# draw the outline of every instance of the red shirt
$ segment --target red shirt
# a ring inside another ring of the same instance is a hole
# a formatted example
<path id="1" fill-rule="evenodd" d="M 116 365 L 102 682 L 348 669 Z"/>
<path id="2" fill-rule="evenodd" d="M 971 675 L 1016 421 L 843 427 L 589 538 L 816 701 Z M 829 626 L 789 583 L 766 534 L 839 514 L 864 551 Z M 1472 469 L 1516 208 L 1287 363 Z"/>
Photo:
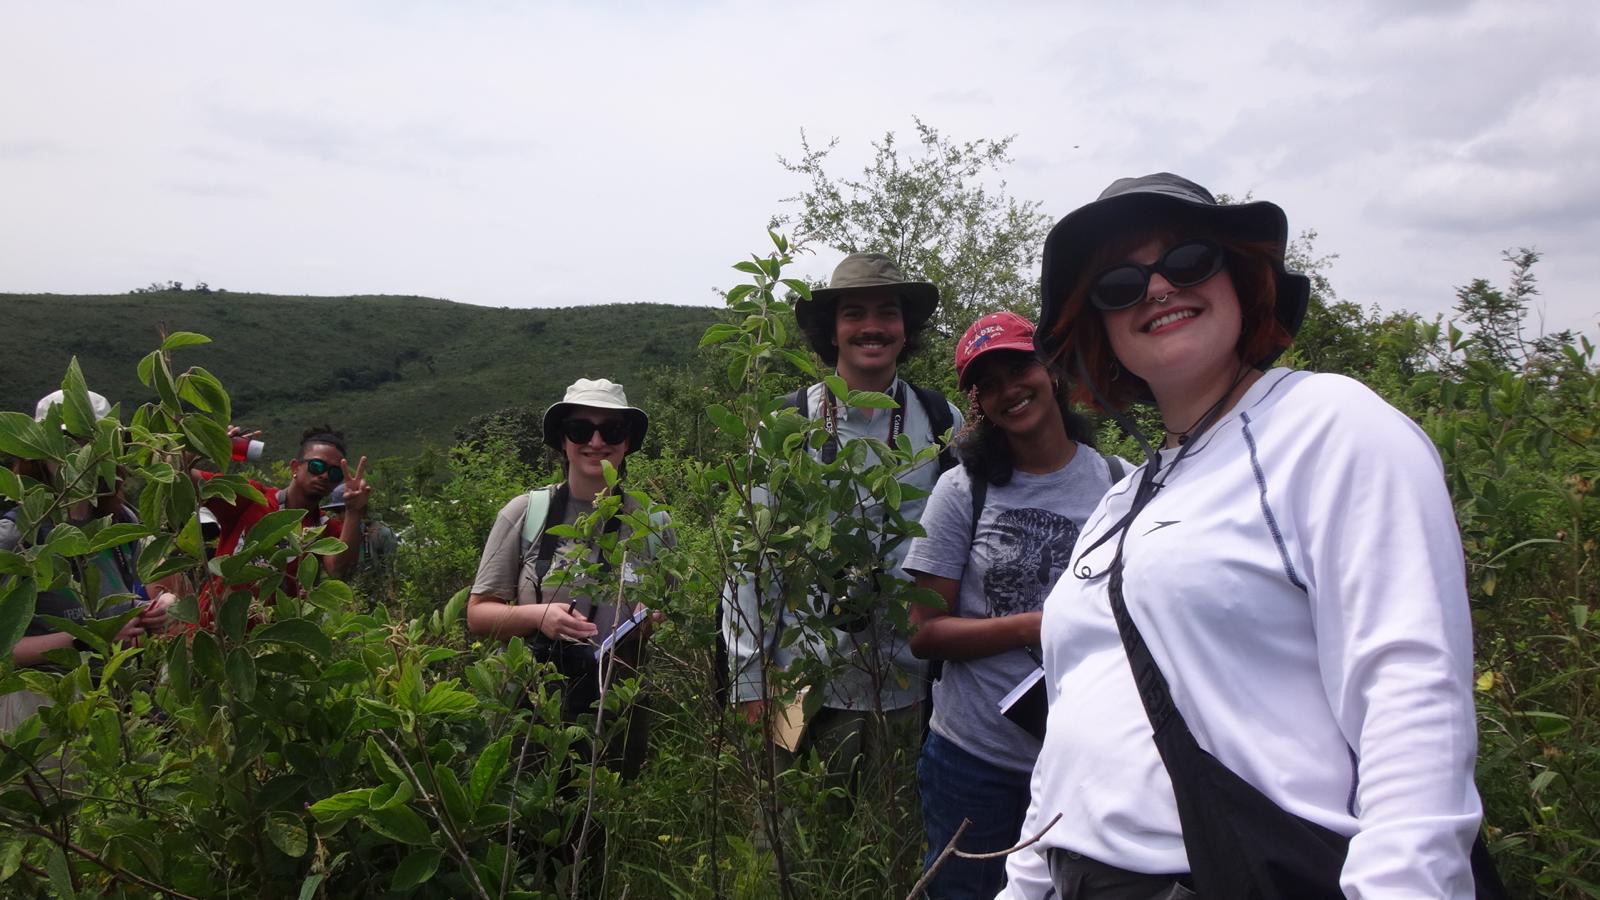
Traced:
<path id="1" fill-rule="evenodd" d="M 242 497 L 233 502 L 220 498 L 207 499 L 203 505 L 216 517 L 220 530 L 214 555 L 219 557 L 233 555 L 253 526 L 268 514 L 282 509 L 287 497 L 287 489 L 273 488 L 251 479 L 250 484 L 264 496 L 266 503 L 257 503 Z M 343 519 L 325 517 L 319 507 L 306 510 L 302 525 L 303 529 L 325 526 L 325 535 L 337 538 L 341 536 Z M 210 595 L 223 589 L 220 579 L 213 578 L 200 593 L 201 622 L 210 622 Z M 282 587 L 287 591 L 298 591 L 299 587 L 296 578 L 299 560 L 290 560 L 287 572 L 288 577 Z M 212 473 L 200 473 L 203 478 L 213 477 Z"/>
<path id="2" fill-rule="evenodd" d="M 263 495 L 267 503 L 259 504 L 243 498 L 231 503 L 221 498 L 205 500 L 204 504 L 216 517 L 220 530 L 215 556 L 232 555 L 251 528 L 269 513 L 282 509 L 287 496 L 287 489 L 273 488 L 251 479 L 250 484 Z M 326 524 L 328 537 L 341 537 L 342 519 L 324 517 L 319 507 L 305 510 L 302 528 L 312 528 Z M 213 477 L 212 473 L 201 473 L 203 478 Z"/>

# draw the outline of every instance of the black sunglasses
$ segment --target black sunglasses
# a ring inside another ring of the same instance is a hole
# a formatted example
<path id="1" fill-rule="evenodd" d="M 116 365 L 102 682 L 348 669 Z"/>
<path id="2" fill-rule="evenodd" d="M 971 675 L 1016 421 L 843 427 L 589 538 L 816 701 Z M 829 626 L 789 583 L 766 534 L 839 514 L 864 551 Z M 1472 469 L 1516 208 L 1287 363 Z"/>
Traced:
<path id="1" fill-rule="evenodd" d="M 1107 268 L 1095 278 L 1088 297 L 1095 307 L 1104 311 L 1122 310 L 1136 304 L 1146 297 L 1151 274 L 1159 273 L 1175 288 L 1186 288 L 1202 283 L 1217 274 L 1223 267 L 1225 255 L 1221 247 L 1210 240 L 1196 239 L 1182 242 L 1170 248 L 1154 263 L 1148 266 L 1131 262 L 1123 263 Z"/>
<path id="2" fill-rule="evenodd" d="M 342 482 L 344 478 L 344 473 L 341 466 L 330 464 L 320 459 L 313 458 L 305 461 L 307 470 L 313 477 L 326 475 L 329 482 L 336 485 Z"/>
<path id="3" fill-rule="evenodd" d="M 565 438 L 576 444 L 587 444 L 597 430 L 605 444 L 613 445 L 623 443 L 629 435 L 628 424 L 622 420 L 611 420 L 598 424 L 583 418 L 568 418 L 562 424 L 562 431 Z"/>

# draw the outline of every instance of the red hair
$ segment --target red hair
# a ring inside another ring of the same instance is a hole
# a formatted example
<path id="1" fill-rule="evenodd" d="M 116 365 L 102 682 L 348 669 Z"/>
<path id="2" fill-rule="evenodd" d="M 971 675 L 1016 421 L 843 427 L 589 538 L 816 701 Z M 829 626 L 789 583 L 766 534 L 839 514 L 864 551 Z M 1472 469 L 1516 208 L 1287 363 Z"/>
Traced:
<path id="1" fill-rule="evenodd" d="M 1233 283 L 1242 315 L 1241 334 L 1235 349 L 1241 360 L 1258 361 L 1291 345 L 1292 337 L 1276 317 L 1277 291 L 1276 261 L 1282 258 L 1283 248 L 1274 242 L 1247 240 L 1215 232 L 1201 224 L 1191 228 L 1175 222 L 1148 229 L 1124 232 L 1102 243 L 1090 257 L 1067 298 L 1051 333 L 1058 350 L 1053 362 L 1074 379 L 1073 401 L 1103 410 L 1095 391 L 1115 410 L 1125 409 L 1130 403 L 1149 398 L 1149 388 L 1142 379 L 1118 365 L 1107 336 L 1101 312 L 1087 298 L 1093 281 L 1104 269 L 1125 259 L 1133 250 L 1153 240 L 1167 246 L 1184 239 L 1203 237 L 1217 241 L 1226 254 L 1225 266 Z"/>

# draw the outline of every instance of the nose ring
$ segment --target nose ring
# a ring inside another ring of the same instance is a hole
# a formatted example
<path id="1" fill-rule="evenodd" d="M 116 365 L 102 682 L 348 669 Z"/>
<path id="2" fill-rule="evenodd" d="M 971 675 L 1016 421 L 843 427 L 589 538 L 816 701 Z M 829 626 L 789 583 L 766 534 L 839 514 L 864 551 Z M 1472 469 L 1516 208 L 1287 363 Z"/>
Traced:
<path id="1" fill-rule="evenodd" d="M 1169 291 L 1169 292 L 1159 297 L 1152 297 L 1149 301 L 1158 304 L 1164 304 L 1178 291 Z"/>

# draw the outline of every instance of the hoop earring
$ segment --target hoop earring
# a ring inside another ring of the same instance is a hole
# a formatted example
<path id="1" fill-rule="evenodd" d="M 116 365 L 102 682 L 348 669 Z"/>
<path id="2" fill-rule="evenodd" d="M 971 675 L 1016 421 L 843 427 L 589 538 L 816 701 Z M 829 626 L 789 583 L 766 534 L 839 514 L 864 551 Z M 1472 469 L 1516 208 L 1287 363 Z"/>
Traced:
<path id="1" fill-rule="evenodd" d="M 1122 374 L 1122 369 L 1119 362 L 1115 360 L 1113 360 L 1111 380 L 1112 382 L 1119 380 Z"/>

